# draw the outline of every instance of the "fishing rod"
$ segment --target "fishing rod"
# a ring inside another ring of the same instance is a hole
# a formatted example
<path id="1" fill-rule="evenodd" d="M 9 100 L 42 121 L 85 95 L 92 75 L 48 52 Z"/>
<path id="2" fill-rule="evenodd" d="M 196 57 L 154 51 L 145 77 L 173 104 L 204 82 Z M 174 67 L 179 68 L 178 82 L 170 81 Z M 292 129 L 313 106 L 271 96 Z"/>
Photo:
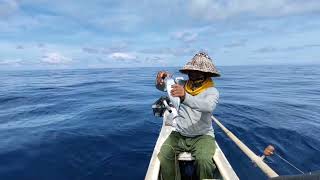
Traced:
<path id="1" fill-rule="evenodd" d="M 257 155 L 253 152 L 240 140 L 229 130 L 217 119 L 213 116 L 211 116 L 212 120 L 219 126 L 234 143 L 251 159 L 269 178 L 276 177 L 280 176 L 262 160 L 265 158 L 263 157 L 273 154 L 274 149 L 272 146 L 268 146 L 265 151 L 263 156 L 261 157 Z"/>

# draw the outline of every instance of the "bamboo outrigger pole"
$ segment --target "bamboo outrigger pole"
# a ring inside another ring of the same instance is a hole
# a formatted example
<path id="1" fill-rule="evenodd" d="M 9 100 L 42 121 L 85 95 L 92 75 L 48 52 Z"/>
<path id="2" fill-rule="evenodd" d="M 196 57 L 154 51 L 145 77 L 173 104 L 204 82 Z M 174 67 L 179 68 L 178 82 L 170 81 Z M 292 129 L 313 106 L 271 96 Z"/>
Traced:
<path id="1" fill-rule="evenodd" d="M 247 156 L 269 177 L 278 177 L 279 175 L 264 162 L 262 158 L 258 156 L 253 152 L 242 142 L 218 120 L 215 117 L 211 116 L 211 117 L 215 122 L 227 135 Z"/>

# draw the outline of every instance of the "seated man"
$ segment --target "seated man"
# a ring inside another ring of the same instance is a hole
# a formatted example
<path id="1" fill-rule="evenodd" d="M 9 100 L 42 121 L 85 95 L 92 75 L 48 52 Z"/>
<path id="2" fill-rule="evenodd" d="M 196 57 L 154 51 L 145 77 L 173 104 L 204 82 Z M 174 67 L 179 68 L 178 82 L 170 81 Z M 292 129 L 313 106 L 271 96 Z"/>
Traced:
<path id="1" fill-rule="evenodd" d="M 176 84 L 172 86 L 171 94 L 175 97 L 180 97 L 181 103 L 178 109 L 178 115 L 176 118 L 176 130 L 171 133 L 162 146 L 158 157 L 160 161 L 163 180 L 179 180 L 181 179 L 177 156 L 182 152 L 190 152 L 195 159 L 195 164 L 197 176 L 201 179 L 209 179 L 213 178 L 213 173 L 215 166 L 212 159 L 215 152 L 215 142 L 211 117 L 213 111 L 218 103 L 219 93 L 215 87 L 211 77 L 219 77 L 220 75 L 216 69 L 209 56 L 205 53 L 199 53 L 194 56 L 192 60 L 186 64 L 180 72 L 188 75 L 189 80 L 188 80 L 182 85 Z M 170 75 L 169 73 L 161 71 L 157 74 L 156 87 L 160 90 L 164 90 L 164 78 Z"/>

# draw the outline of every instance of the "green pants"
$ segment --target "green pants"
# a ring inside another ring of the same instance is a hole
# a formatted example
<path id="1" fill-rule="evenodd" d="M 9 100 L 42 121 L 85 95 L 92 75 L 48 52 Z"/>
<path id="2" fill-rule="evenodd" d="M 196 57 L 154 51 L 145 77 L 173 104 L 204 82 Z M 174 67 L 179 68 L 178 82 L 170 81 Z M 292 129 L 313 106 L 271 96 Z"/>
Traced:
<path id="1" fill-rule="evenodd" d="M 182 152 L 190 152 L 195 159 L 195 164 L 197 176 L 201 179 L 213 179 L 213 173 L 215 166 L 212 159 L 215 152 L 215 139 L 211 136 L 207 135 L 203 135 L 191 138 L 183 136 L 180 133 L 173 131 L 165 141 L 162 146 L 158 157 L 160 161 L 161 167 L 161 173 L 164 180 L 180 180 L 181 178 L 179 166 L 178 161 L 178 155 Z"/>

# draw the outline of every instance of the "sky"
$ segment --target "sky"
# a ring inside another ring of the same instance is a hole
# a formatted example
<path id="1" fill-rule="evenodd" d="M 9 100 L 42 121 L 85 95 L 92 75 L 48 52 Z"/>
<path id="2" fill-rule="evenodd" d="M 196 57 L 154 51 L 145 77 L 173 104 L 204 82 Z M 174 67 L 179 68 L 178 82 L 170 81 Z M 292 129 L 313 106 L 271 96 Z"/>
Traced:
<path id="1" fill-rule="evenodd" d="M 29 69 L 71 69 L 139 67 L 161 67 L 182 66 L 192 58 L 199 51 L 206 51 L 217 66 L 241 65 L 314 64 L 320 64 L 320 0 L 160 0 L 142 0 L 138 1 L 130 0 L 92 0 L 88 1 L 68 0 L 0 0 L 0 70 Z"/>

